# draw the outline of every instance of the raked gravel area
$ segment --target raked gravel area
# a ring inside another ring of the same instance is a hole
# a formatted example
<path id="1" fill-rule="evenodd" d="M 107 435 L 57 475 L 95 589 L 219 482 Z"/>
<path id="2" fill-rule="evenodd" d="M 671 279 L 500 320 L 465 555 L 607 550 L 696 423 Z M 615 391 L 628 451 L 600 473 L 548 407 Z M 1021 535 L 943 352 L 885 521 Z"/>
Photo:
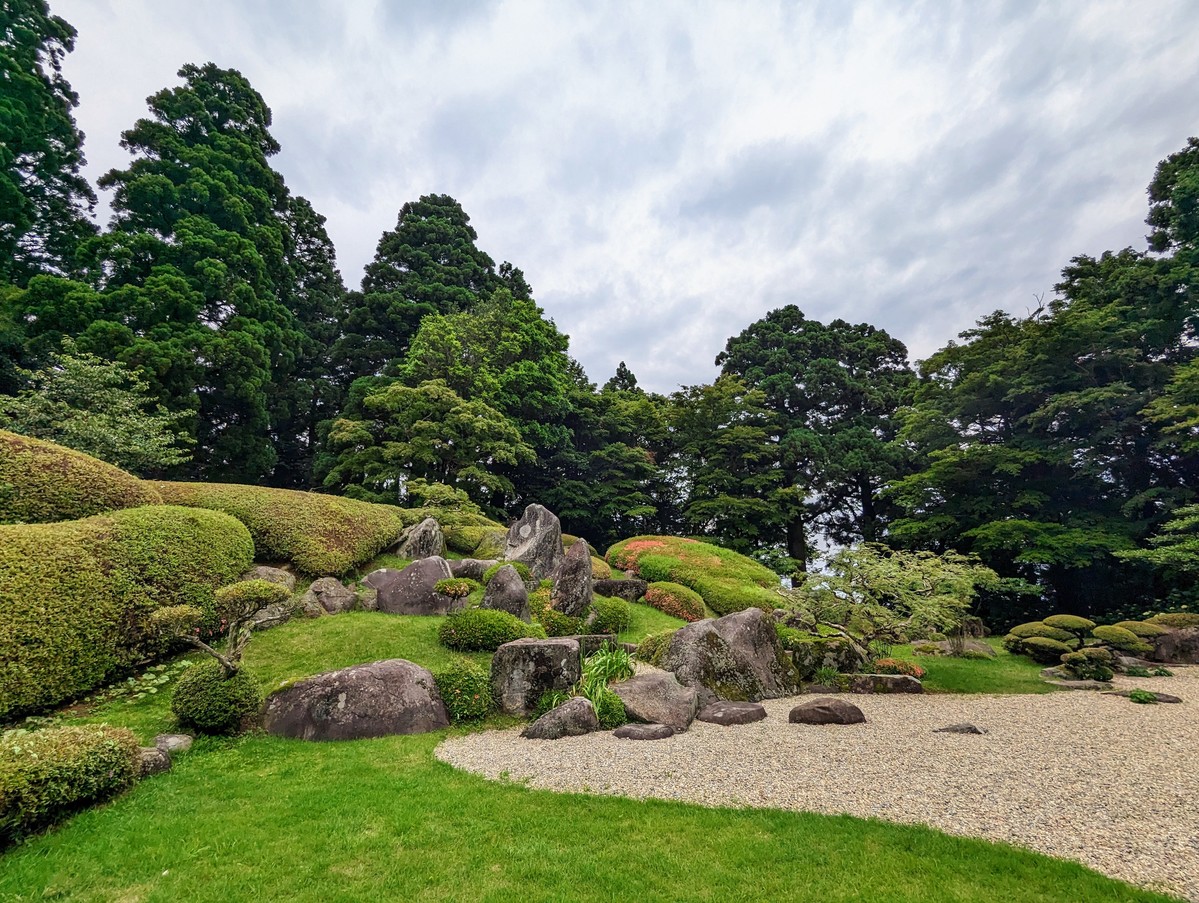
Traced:
<path id="1" fill-rule="evenodd" d="M 437 757 L 457 767 L 495 779 L 503 777 L 538 788 L 677 800 L 707 805 L 780 808 L 926 824 L 949 833 L 1013 843 L 1051 855 L 1076 860 L 1112 877 L 1199 902 L 1199 667 L 1177 667 L 1172 678 L 1116 679 L 1117 689 L 1143 688 L 1180 696 L 1183 704 L 1141 705 L 1091 691 L 1063 691 L 1040 695 L 845 696 L 865 712 L 866 724 L 843 726 L 791 725 L 786 718 L 801 697 L 765 702 L 767 720 L 729 728 L 698 722 L 687 732 L 662 741 L 622 741 L 605 732 L 554 741 L 523 740 L 518 729 L 482 732 L 447 740 L 438 747 Z M 969 721 L 990 732 L 984 735 L 933 734 L 933 728 Z"/>

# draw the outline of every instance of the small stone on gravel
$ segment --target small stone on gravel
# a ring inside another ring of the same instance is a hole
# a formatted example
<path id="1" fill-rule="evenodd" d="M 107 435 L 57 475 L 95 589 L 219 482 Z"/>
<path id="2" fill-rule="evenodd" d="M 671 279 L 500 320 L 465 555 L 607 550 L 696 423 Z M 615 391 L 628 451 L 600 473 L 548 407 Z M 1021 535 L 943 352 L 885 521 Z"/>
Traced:
<path id="1" fill-rule="evenodd" d="M 725 726 L 747 724 L 763 720 L 767 717 L 766 709 L 762 704 L 751 702 L 719 701 L 703 708 L 696 716 L 696 720 Z"/>
<path id="2" fill-rule="evenodd" d="M 964 722 L 962 723 L 957 723 L 934 729 L 932 732 L 939 733 L 973 734 L 980 735 L 988 733 L 987 729 L 982 729 L 971 723 Z"/>
<path id="3" fill-rule="evenodd" d="M 674 736 L 675 732 L 673 728 L 662 724 L 628 724 L 616 729 L 613 733 L 616 738 L 631 740 L 661 740 Z"/>
<path id="4" fill-rule="evenodd" d="M 797 705 L 789 713 L 789 722 L 795 724 L 804 724 L 823 725 L 832 724 L 847 725 L 864 723 L 866 719 L 861 709 L 857 706 L 835 697 L 821 697 Z"/>

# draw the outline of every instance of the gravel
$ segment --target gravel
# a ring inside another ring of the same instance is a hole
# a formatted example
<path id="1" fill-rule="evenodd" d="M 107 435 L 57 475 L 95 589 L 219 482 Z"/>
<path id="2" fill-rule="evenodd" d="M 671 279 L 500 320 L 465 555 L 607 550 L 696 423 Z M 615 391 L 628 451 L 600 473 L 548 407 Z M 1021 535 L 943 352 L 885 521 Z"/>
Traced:
<path id="1" fill-rule="evenodd" d="M 548 742 L 521 740 L 518 729 L 477 733 L 447 740 L 438 747 L 437 756 L 451 765 L 495 779 L 503 777 L 539 788 L 686 801 L 699 804 L 791 809 L 925 824 L 952 834 L 1009 842 L 1054 856 L 1075 860 L 1113 877 L 1199 902 L 1199 715 L 1199 667 L 1177 667 L 1173 678 L 1116 679 L 1117 689 L 1141 688 L 1182 696 L 1183 704 L 1136 705 L 1127 698 L 1088 691 L 1063 691 L 1041 695 L 887 695 L 851 697 L 867 716 L 866 724 L 820 726 L 787 724 L 787 716 L 797 699 L 766 701 L 767 720 L 728 728 L 696 721 L 689 731 L 661 741 L 633 743 L 600 733 Z M 984 735 L 933 733 L 933 729 L 967 721 L 989 731 Z"/>

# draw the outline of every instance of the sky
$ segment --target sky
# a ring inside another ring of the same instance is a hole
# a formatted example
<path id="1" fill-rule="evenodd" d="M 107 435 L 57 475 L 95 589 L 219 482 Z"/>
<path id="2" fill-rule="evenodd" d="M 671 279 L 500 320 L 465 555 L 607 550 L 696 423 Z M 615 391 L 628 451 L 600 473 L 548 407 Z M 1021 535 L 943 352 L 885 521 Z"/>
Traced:
<path id="1" fill-rule="evenodd" d="M 118 136 L 146 113 L 145 97 L 179 81 L 182 64 L 208 62 L 240 70 L 270 105 L 282 151 L 272 160 L 291 188 L 324 214 L 347 285 L 355 289 L 383 231 L 394 228 L 400 205 L 428 193 L 450 194 L 466 209 L 485 252 L 522 268 L 538 302 L 571 340 L 571 352 L 600 384 L 625 360 L 645 388 L 664 392 L 714 379 L 725 342 L 771 310 L 796 303 L 810 319 L 872 323 L 905 342 L 914 361 L 927 356 L 992 310 L 1023 314 L 1051 297 L 1061 270 L 1074 256 L 1145 245 L 1146 188 L 1158 163 L 1199 132 L 1199 3 L 1186 0 L 1051 2 L 629 2 L 406 0 L 49 0 L 80 34 L 64 70 L 81 100 L 75 116 L 86 137 L 89 178 L 129 162 Z"/>

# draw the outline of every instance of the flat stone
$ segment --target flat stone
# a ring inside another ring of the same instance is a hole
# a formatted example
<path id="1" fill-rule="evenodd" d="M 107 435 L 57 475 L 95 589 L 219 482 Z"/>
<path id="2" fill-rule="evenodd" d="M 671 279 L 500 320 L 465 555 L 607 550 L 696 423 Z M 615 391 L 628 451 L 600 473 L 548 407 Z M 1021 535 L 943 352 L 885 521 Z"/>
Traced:
<path id="1" fill-rule="evenodd" d="M 554 740 L 569 736 L 579 736 L 599 730 L 599 721 L 592 703 L 584 697 L 574 697 L 543 715 L 523 730 L 521 736 L 527 739 Z"/>
<path id="2" fill-rule="evenodd" d="M 798 704 L 789 713 L 789 723 L 821 725 L 832 724 L 846 725 L 866 722 L 865 716 L 858 707 L 840 698 L 832 697 L 822 697 Z"/>
<path id="3" fill-rule="evenodd" d="M 156 747 L 144 747 L 139 750 L 138 772 L 141 777 L 145 777 L 170 770 L 172 764 L 170 756 L 167 752 Z"/>
<path id="4" fill-rule="evenodd" d="M 1182 698 L 1169 694 L 1151 691 L 1137 691 L 1140 692 L 1152 692 L 1158 703 L 1178 704 L 1183 702 Z M 1121 691 L 1108 691 L 1102 695 L 1114 695 L 1129 698 L 1134 690 L 1125 690 Z"/>
<path id="5" fill-rule="evenodd" d="M 428 557 L 414 562 L 402 570 L 382 569 L 370 573 L 362 582 L 377 591 L 378 611 L 391 614 L 428 615 L 443 615 L 462 607 L 465 603 L 435 591 L 435 586 L 439 581 L 452 578 L 452 573 L 446 561 L 439 557 Z"/>
<path id="6" fill-rule="evenodd" d="M 920 680 L 909 675 L 873 674 L 852 674 L 847 676 L 848 688 L 849 692 L 859 694 L 890 693 L 923 693 L 924 689 Z"/>
<path id="7" fill-rule="evenodd" d="M 697 694 L 694 688 L 682 686 L 672 672 L 656 671 L 635 676 L 627 680 L 610 684 L 610 689 L 621 699 L 628 717 L 634 721 L 667 725 L 677 732 L 686 731 L 694 719 L 697 709 Z"/>
<path id="8" fill-rule="evenodd" d="M 932 730 L 935 733 L 946 733 L 982 735 L 989 732 L 985 729 L 980 728 L 971 723 L 956 723 Z"/>
<path id="9" fill-rule="evenodd" d="M 726 726 L 752 723 L 763 720 L 767 717 L 766 708 L 759 703 L 751 702 L 719 701 L 703 708 L 696 714 L 696 720 Z"/>
<path id="10" fill-rule="evenodd" d="M 1075 690 L 1087 690 L 1091 691 L 1102 690 L 1107 690 L 1112 688 L 1112 683 L 1103 681 L 1088 680 L 1048 679 L 1047 683 L 1064 689 Z"/>
<path id="11" fill-rule="evenodd" d="M 675 734 L 675 730 L 667 725 L 659 724 L 628 724 L 616 729 L 613 733 L 616 738 L 634 740 L 659 740 L 669 738 Z"/>
<path id="12" fill-rule="evenodd" d="M 154 742 L 155 747 L 171 755 L 189 750 L 193 744 L 193 740 L 192 736 L 185 734 L 160 734 L 155 737 Z"/>

